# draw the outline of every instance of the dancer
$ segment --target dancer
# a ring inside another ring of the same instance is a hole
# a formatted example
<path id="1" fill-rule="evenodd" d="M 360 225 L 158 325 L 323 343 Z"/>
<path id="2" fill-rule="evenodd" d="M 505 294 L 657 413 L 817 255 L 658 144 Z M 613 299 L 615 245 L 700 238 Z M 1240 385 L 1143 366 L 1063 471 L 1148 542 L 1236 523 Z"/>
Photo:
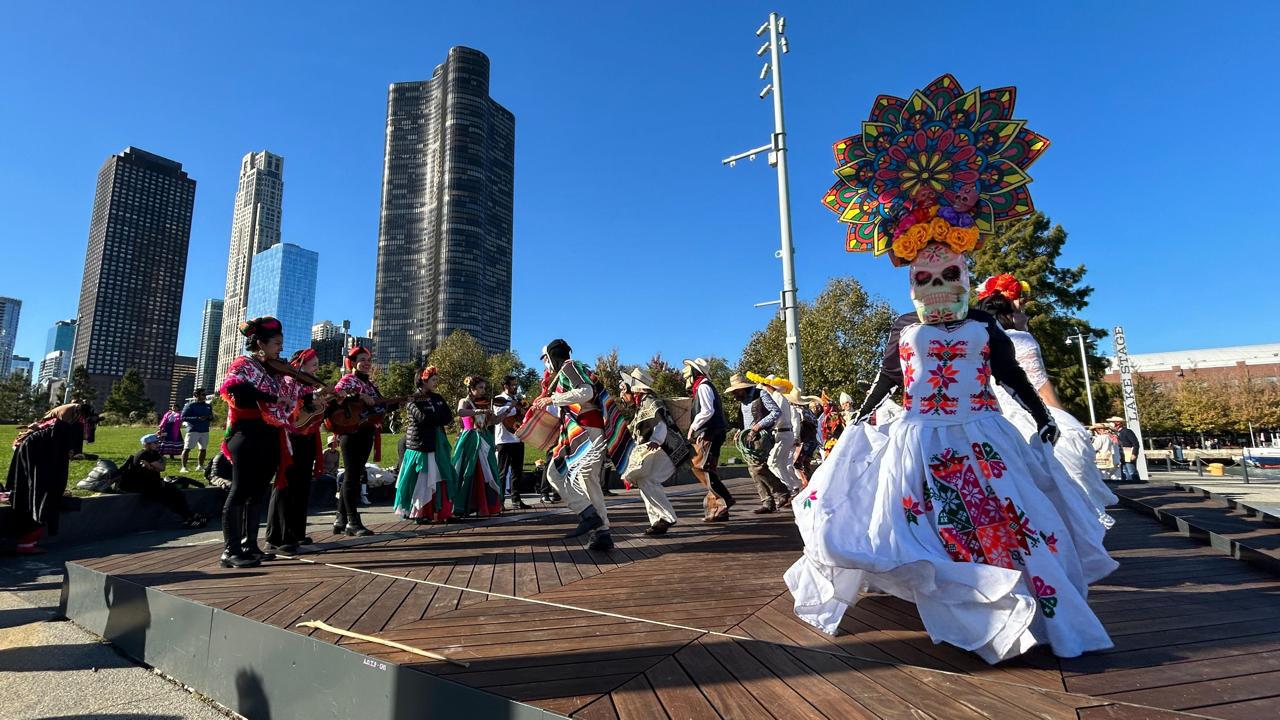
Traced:
<path id="1" fill-rule="evenodd" d="M 1118 500 L 1106 486 L 1096 463 L 1096 455 L 1089 432 L 1080 422 L 1063 408 L 1045 368 L 1039 344 L 1031 333 L 1027 332 L 1027 317 L 1022 313 L 1023 303 L 1029 293 L 1029 286 L 1007 273 L 985 280 L 978 289 L 976 306 L 996 318 L 1012 342 L 1018 362 L 1052 415 L 1060 433 L 1060 439 L 1051 447 L 1037 446 L 1046 451 L 1046 460 L 1060 481 L 1054 489 L 1042 488 L 1057 505 L 1059 512 L 1072 528 L 1077 549 L 1084 555 L 1084 537 L 1089 537 L 1102 568 L 1114 569 L 1114 563 L 1101 545 L 1104 536 L 1096 527 L 1080 528 L 1071 518 L 1081 512 L 1080 502 L 1087 504 L 1089 519 L 1108 530 L 1115 522 L 1105 508 Z M 1025 408 L 1015 402 L 1004 388 L 995 386 L 1002 413 L 1029 439 L 1036 433 L 1035 422 Z"/>
<path id="2" fill-rule="evenodd" d="M 844 416 L 824 391 L 821 396 L 822 409 L 819 420 L 822 433 L 822 455 L 824 459 L 837 442 L 845 427 Z"/>
<path id="3" fill-rule="evenodd" d="M 266 532 L 267 552 L 296 553 L 299 545 L 311 545 L 313 541 L 306 531 L 312 479 L 325 471 L 322 447 L 321 426 L 326 411 L 331 410 L 328 393 L 317 393 L 314 387 L 293 376 L 286 375 L 280 378 L 282 407 L 290 411 L 289 440 L 291 460 L 285 474 L 285 482 L 273 486 L 269 503 Z M 318 354 L 311 347 L 294 352 L 290 360 L 291 366 L 308 375 L 314 375 L 319 365 Z"/>
<path id="4" fill-rule="evenodd" d="M 493 441 L 495 416 L 487 391 L 487 382 L 481 377 L 469 376 L 463 379 L 468 395 L 458 401 L 457 410 L 463 429 L 453 450 L 452 463 L 456 484 L 456 494 L 452 494 L 455 515 L 461 517 L 472 515 L 483 517 L 499 514 L 503 507 L 503 490 L 498 481 L 499 476 Z"/>
<path id="5" fill-rule="evenodd" d="M 787 487 L 793 497 L 800 489 L 800 483 L 793 464 L 796 443 L 795 438 L 795 428 L 792 424 L 793 420 L 792 405 L 786 395 L 794 389 L 793 385 L 788 379 L 770 375 L 766 377 L 749 371 L 745 377 L 757 383 L 761 391 L 769 396 L 778 409 L 779 417 L 774 429 L 774 445 L 769 454 L 767 463 L 770 469 Z"/>
<path id="6" fill-rule="evenodd" d="M 240 323 L 239 331 L 246 339 L 247 354 L 233 360 L 218 392 L 228 404 L 228 425 L 221 452 L 232 464 L 232 475 L 223 511 L 224 548 L 220 561 L 223 567 L 252 567 L 275 557 L 258 549 L 257 536 L 260 519 L 260 504 L 278 473 L 282 475 L 288 461 L 288 443 L 286 435 L 291 407 L 286 409 L 279 401 L 282 391 L 278 372 L 265 363 L 277 360 L 283 344 L 282 324 L 276 318 L 267 316 Z"/>
<path id="7" fill-rule="evenodd" d="M 371 354 L 366 347 L 352 347 L 343 362 L 346 372 L 334 386 L 335 394 L 358 397 L 366 417 L 354 431 L 339 434 L 339 443 L 344 469 L 333 531 L 335 535 L 367 536 L 375 534 L 362 524 L 359 514 L 362 490 L 366 477 L 366 464 L 373 452 L 374 463 L 380 461 L 381 428 L 378 412 L 386 408 L 380 392 L 370 377 L 372 370 Z"/>
<path id="8" fill-rule="evenodd" d="M 791 422 L 795 438 L 794 445 L 790 459 L 793 470 L 799 483 L 800 489 L 807 487 L 812 473 L 812 459 L 820 444 L 818 432 L 819 426 L 817 418 L 809 407 L 814 403 L 821 402 L 819 398 L 801 395 L 798 388 L 793 388 L 788 394 L 787 398 L 791 405 L 792 418 Z"/>
<path id="9" fill-rule="evenodd" d="M 704 522 L 723 522 L 729 519 L 729 509 L 737 502 L 720 479 L 718 471 L 720 453 L 727 434 L 728 425 L 723 410 L 720 397 L 710 378 L 710 365 L 704 358 L 683 360 L 683 373 L 686 389 L 690 391 L 692 399 L 688 437 L 693 446 L 692 470 L 695 476 L 708 490 L 704 502 Z"/>
<path id="10" fill-rule="evenodd" d="M 509 498 L 513 509 L 527 509 L 531 508 L 521 499 L 521 487 L 523 478 L 524 444 L 515 433 L 526 411 L 519 389 L 519 377 L 509 374 L 503 380 L 502 392 L 493 397 L 494 414 L 497 419 L 494 428 L 499 480 Z"/>
<path id="11" fill-rule="evenodd" d="M 158 439 L 157 450 L 162 456 L 173 457 L 177 456 L 182 452 L 183 444 L 181 432 L 182 424 L 182 416 L 178 403 L 173 403 L 162 417 L 158 425 L 157 435 Z"/>
<path id="12" fill-rule="evenodd" d="M 608 452 L 610 438 L 606 434 L 606 429 L 614 425 L 612 414 L 617 412 L 602 384 L 585 364 L 571 358 L 571 347 L 562 339 L 555 339 L 543 347 L 541 355 L 547 374 L 544 383 L 544 394 L 534 401 L 534 408 L 545 409 L 549 404 L 559 408 L 560 438 L 547 468 L 547 478 L 555 490 L 580 517 L 578 526 L 564 537 L 571 538 L 590 533 L 589 549 L 607 551 L 614 547 L 600 480 Z"/>
<path id="13" fill-rule="evenodd" d="M 86 437 L 86 423 L 95 415 L 87 405 L 65 404 L 50 410 L 41 419 L 22 430 L 13 442 L 13 453 L 5 483 L 5 489 L 13 509 L 9 533 L 16 541 L 16 552 L 20 554 L 36 554 L 44 551 L 36 544 L 46 534 L 55 536 L 58 532 L 62 498 L 67 488 L 70 460 L 88 457 L 81 453 Z"/>
<path id="14" fill-rule="evenodd" d="M 990 123 L 1011 118 L 1013 89 L 966 93 L 952 76 L 943 76 L 908 101 L 886 96 L 878 98 L 867 134 L 836 144 L 843 179 L 827 194 L 826 203 L 855 224 L 849 246 L 889 254 L 896 266 L 907 265 L 915 313 L 902 316 L 893 324 L 879 376 L 856 418 L 862 423 L 895 386 L 903 386 L 905 415 L 880 433 L 860 426 L 847 430 L 830 457 L 816 472 L 795 514 L 806 552 L 785 574 L 798 617 L 834 634 L 847 607 L 869 586 L 915 603 L 931 639 L 971 650 L 991 664 L 1014 656 L 1039 643 L 1049 643 L 1056 654 L 1067 657 L 1112 646 L 1108 635 L 1084 599 L 1087 588 L 1077 552 L 1055 507 L 1038 487 L 1047 473 L 1042 459 L 999 411 L 990 381 L 1003 383 L 1037 422 L 1036 442 L 1052 443 L 1059 434 L 1050 414 L 1017 363 L 1012 343 L 991 316 L 968 308 L 969 282 L 965 256 L 997 222 L 1032 211 L 1023 170 L 1048 144 L 1018 122 L 1008 142 L 994 143 Z M 953 169 L 946 177 L 917 174 L 918 156 Z M 1002 176 L 978 171 L 999 166 L 1023 179 L 1010 189 Z M 1017 201 L 992 194 L 1017 190 Z M 862 174 L 859 168 L 878 164 L 878 170 Z"/>
<path id="15" fill-rule="evenodd" d="M 629 458 L 623 480 L 637 487 L 644 503 L 650 524 L 644 533 L 650 535 L 662 535 L 677 522 L 676 514 L 662 486 L 675 475 L 676 468 L 664 447 L 674 426 L 664 406 L 653 394 L 653 379 L 645 369 L 637 367 L 620 379 L 620 394 L 623 401 L 633 404 L 638 410 L 628 425 L 635 439 L 635 445 Z"/>
<path id="16" fill-rule="evenodd" d="M 746 462 L 749 474 L 755 482 L 761 505 L 752 514 L 767 514 L 788 507 L 791 501 L 791 495 L 786 486 L 768 467 L 768 457 L 774 443 L 772 429 L 778 415 L 778 408 L 767 393 L 762 393 L 755 384 L 740 374 L 734 373 L 726 390 L 739 403 L 743 426 L 735 438 L 740 453 Z"/>
<path id="17" fill-rule="evenodd" d="M 424 524 L 431 521 L 448 520 L 453 517 L 454 507 L 450 491 L 458 486 L 450 459 L 452 455 L 445 429 L 452 421 L 453 414 L 443 397 L 436 390 L 439 372 L 435 366 L 428 366 L 420 373 L 417 383 L 417 394 L 406 406 L 408 422 L 405 433 L 405 450 L 400 464 L 395 505 L 397 515 Z"/>

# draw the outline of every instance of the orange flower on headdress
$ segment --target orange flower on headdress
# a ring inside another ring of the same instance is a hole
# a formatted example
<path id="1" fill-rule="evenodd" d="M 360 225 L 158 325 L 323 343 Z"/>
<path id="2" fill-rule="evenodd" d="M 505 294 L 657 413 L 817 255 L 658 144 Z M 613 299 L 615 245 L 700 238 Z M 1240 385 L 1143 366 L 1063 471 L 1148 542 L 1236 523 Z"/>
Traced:
<path id="1" fill-rule="evenodd" d="M 1029 293 L 1029 286 L 1025 283 L 1018 280 L 1012 275 L 1006 273 L 989 278 L 980 285 L 978 291 L 978 299 L 981 300 L 999 294 L 1011 302 L 1018 300 Z"/>

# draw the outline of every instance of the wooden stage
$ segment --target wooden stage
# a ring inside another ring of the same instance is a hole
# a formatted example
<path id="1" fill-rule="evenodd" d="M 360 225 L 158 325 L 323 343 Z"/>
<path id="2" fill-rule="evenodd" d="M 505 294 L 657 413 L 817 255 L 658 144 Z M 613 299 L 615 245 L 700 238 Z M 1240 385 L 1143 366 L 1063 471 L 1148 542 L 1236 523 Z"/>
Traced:
<path id="1" fill-rule="evenodd" d="M 588 552 L 581 542 L 560 539 L 577 518 L 565 512 L 515 514 L 481 524 L 433 528 L 404 523 L 376 528 L 392 536 L 324 539 L 323 550 L 249 570 L 219 569 L 216 546 L 179 547 L 78 562 L 118 583 L 138 586 L 277 628 L 301 632 L 406 672 L 425 674 L 508 700 L 512 709 L 501 717 L 560 715 L 596 720 L 641 718 L 1085 718 L 1268 718 L 1280 715 L 1280 579 L 1178 535 L 1144 516 L 1120 509 L 1108 542 L 1122 568 L 1096 588 L 1090 600 L 1117 643 L 1113 651 L 1060 661 L 1042 649 L 995 668 L 955 648 L 931 644 L 910 604 L 886 596 L 867 597 L 847 614 L 840 637 L 827 637 L 795 619 L 781 574 L 798 557 L 800 542 L 789 512 L 759 516 L 748 480 L 729 483 L 740 503 L 727 524 L 702 524 L 699 492 L 680 486 L 673 500 L 682 519 L 665 538 L 643 536 L 647 520 L 633 493 L 617 499 L 609 511 L 619 548 L 608 554 Z M 398 642 L 471 663 L 467 669 L 374 644 L 293 626 L 308 619 Z M 258 701 L 235 709 L 251 717 L 266 707 L 274 720 L 293 716 L 282 706 L 269 707 Z"/>

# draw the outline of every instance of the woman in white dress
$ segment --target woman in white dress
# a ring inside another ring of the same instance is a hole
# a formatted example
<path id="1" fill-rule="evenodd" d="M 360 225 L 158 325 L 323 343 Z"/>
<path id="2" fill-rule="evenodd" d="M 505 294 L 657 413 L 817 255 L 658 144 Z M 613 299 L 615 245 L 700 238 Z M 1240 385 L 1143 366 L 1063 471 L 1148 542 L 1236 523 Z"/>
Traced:
<path id="1" fill-rule="evenodd" d="M 1028 288 L 1011 275 L 1003 274 L 984 281 L 979 288 L 977 307 L 994 316 L 1013 342 L 1016 358 L 1052 415 L 1060 433 L 1060 439 L 1052 448 L 1052 456 L 1048 461 L 1067 498 L 1083 498 L 1088 503 L 1092 518 L 1108 530 L 1115 521 L 1106 511 L 1106 507 L 1117 502 L 1117 498 L 1106 486 L 1096 463 L 1096 453 L 1089 430 L 1063 408 L 1045 368 L 1039 343 L 1026 329 L 1027 319 L 1021 310 Z M 1001 388 L 996 388 L 1003 414 L 1029 438 L 1035 434 L 1035 424 L 1029 413 Z M 1091 533 L 1101 543 L 1101 533 Z M 1114 568 L 1114 561 L 1102 564 Z"/>
<path id="2" fill-rule="evenodd" d="M 839 180 L 824 202 L 852 225 L 845 247 L 889 255 L 896 266 L 909 265 L 913 313 L 898 318 L 891 331 L 879 375 L 856 417 L 792 508 L 805 543 L 804 555 L 785 573 L 797 616 L 826 632 L 836 633 L 845 611 L 867 589 L 880 590 L 914 603 L 931 638 L 974 652 L 991 664 L 1012 657 L 1044 642 L 1063 658 L 1112 646 L 1109 636 L 1087 603 L 1084 569 L 1065 522 L 1041 487 L 1054 485 L 1041 455 L 1000 412 L 992 383 L 997 380 L 1025 405 L 1037 424 L 1035 442 L 1051 444 L 1059 435 L 1054 421 L 1016 360 L 1012 342 L 990 315 L 968 308 L 969 282 L 965 256 L 996 223 L 1031 212 L 1025 169 L 1049 143 L 1017 122 L 1017 147 L 987 133 L 988 122 L 1011 119 L 1013 94 L 967 92 L 947 74 L 906 100 L 880 95 L 862 134 L 836 143 Z M 895 387 L 902 387 L 904 415 L 881 432 L 867 427 L 866 418 Z M 1019 170 L 1020 183 L 1007 187 L 998 173 L 983 173 L 982 168 Z"/>

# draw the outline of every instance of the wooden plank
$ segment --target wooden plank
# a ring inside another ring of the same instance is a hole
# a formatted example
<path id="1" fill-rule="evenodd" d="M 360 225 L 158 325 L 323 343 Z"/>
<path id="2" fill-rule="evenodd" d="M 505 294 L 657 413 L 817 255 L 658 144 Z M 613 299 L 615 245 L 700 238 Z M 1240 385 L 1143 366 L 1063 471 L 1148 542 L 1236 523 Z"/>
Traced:
<path id="1" fill-rule="evenodd" d="M 1246 676 L 1183 684 L 1160 688 L 1108 694 L 1108 699 L 1145 705 L 1164 707 L 1179 710 L 1194 710 L 1212 714 L 1211 706 L 1221 704 L 1265 698 L 1276 695 L 1277 684 L 1280 680 L 1280 670 L 1253 674 Z"/>
<path id="2" fill-rule="evenodd" d="M 1071 691 L 1091 695 L 1107 695 L 1118 692 L 1158 688 L 1189 683 L 1243 676 L 1264 672 L 1280 670 L 1280 650 L 1199 661 L 1175 663 L 1151 667 L 1112 670 L 1104 673 L 1070 678 Z"/>
<path id="3" fill-rule="evenodd" d="M 725 718 L 768 718 L 775 717 L 719 663 L 713 658 L 701 644 L 694 642 L 677 652 L 674 657 L 718 713 Z"/>
<path id="4" fill-rule="evenodd" d="M 487 554 L 478 559 L 466 587 L 473 589 L 488 592 L 491 588 L 495 565 L 499 558 L 498 554 Z M 465 607 L 488 601 L 490 597 L 480 593 L 463 593 L 459 601 L 459 607 Z"/>
<path id="5" fill-rule="evenodd" d="M 824 716 L 802 696 L 744 649 L 741 642 L 713 636 L 705 636 L 700 644 L 722 665 L 765 707 L 787 708 L 788 717 L 799 717 L 820 720 Z"/>
<path id="6" fill-rule="evenodd" d="M 1280 696 L 1273 696 L 1241 702 L 1216 705 L 1205 709 L 1197 710 L 1198 713 L 1211 713 L 1215 717 L 1224 720 L 1256 720 L 1262 718 L 1274 718 L 1278 707 L 1280 707 Z"/>
<path id="7" fill-rule="evenodd" d="M 436 586 L 423 583 L 413 583 L 413 587 L 396 610 L 384 625 L 384 631 L 420 620 L 425 614 L 438 590 Z M 424 579 L 436 582 L 444 582 L 452 570 L 452 563 L 432 566 Z"/>
<path id="8" fill-rule="evenodd" d="M 639 675 L 613 691 L 610 695 L 620 720 L 659 720 L 663 718 L 670 718 L 653 688 L 644 675 Z"/>
<path id="9" fill-rule="evenodd" d="M 825 677 L 813 673 L 783 648 L 769 643 L 755 642 L 740 642 L 740 646 L 782 679 L 789 686 L 827 717 L 850 718 L 857 720 L 875 720 L 878 716 L 867 707 L 857 702 Z"/>
<path id="10" fill-rule="evenodd" d="M 673 657 L 669 657 L 661 661 L 645 672 L 644 676 L 649 682 L 669 716 L 683 720 L 697 720 L 701 718 L 708 720 L 719 720 L 720 716 L 714 709 Z"/>
<path id="11" fill-rule="evenodd" d="M 1192 717 L 1183 713 L 1156 708 L 1141 708 L 1129 705 L 1113 704 L 1083 708 L 1077 711 L 1079 720 L 1187 720 Z"/>
<path id="12" fill-rule="evenodd" d="M 914 708 L 906 701 L 830 654 L 813 650 L 791 647 L 785 650 L 793 657 L 861 705 L 885 720 L 918 720 L 922 717 L 935 717 L 930 714 Z"/>
<path id="13" fill-rule="evenodd" d="M 657 654 L 615 658 L 590 662 L 580 662 L 524 668 L 485 671 L 487 670 L 461 672 L 451 675 L 450 679 L 469 686 L 487 688 L 505 685 L 556 681 L 580 677 L 592 674 L 612 675 L 629 673 L 633 675 L 644 672 L 667 655 L 655 650 Z"/>
<path id="14" fill-rule="evenodd" d="M 573 717 L 583 720 L 619 720 L 619 716 L 610 695 L 604 695 L 584 707 L 573 714 Z"/>

